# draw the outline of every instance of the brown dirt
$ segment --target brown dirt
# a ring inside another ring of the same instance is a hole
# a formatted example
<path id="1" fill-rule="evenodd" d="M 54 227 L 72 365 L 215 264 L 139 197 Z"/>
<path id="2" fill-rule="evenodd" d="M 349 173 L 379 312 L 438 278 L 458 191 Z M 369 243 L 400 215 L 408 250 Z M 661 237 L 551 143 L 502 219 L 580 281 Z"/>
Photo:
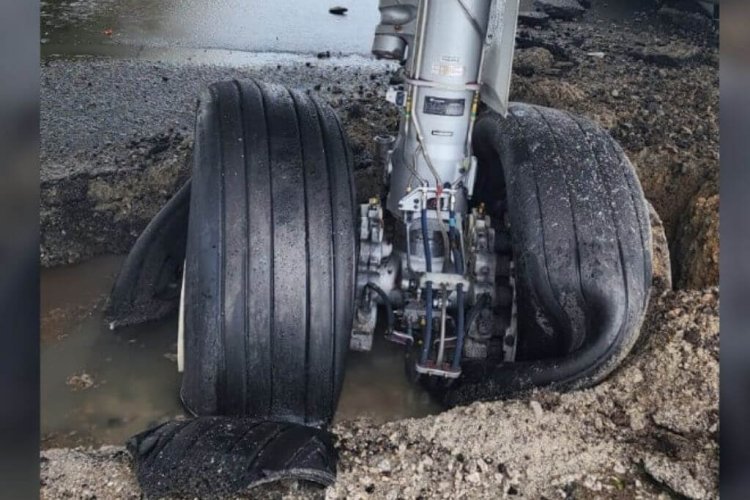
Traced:
<path id="1" fill-rule="evenodd" d="M 677 233 L 675 262 L 679 267 L 679 278 L 678 287 L 683 288 L 698 289 L 719 282 L 719 194 L 705 194 L 712 193 L 712 188 L 702 191 L 692 199 L 683 224 Z"/>
<path id="2" fill-rule="evenodd" d="M 97 255 L 125 253 L 155 214 L 183 184 L 188 176 L 187 161 L 193 142 L 179 133 L 171 132 L 129 143 L 126 163 L 117 163 L 97 171 L 80 171 L 63 177 L 42 180 L 40 216 L 42 227 L 42 243 L 40 251 L 40 261 L 43 266 L 51 266 L 76 263 Z M 81 159 L 83 164 L 91 160 Z"/>

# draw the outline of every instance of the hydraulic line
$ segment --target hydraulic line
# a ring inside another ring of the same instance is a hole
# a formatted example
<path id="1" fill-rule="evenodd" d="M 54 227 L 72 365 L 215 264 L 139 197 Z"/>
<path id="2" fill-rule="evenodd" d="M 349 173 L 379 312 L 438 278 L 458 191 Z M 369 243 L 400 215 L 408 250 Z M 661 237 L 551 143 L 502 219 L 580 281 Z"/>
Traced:
<path id="1" fill-rule="evenodd" d="M 460 282 L 456 288 L 456 350 L 453 355 L 453 365 L 450 367 L 457 371 L 461 366 L 461 358 L 464 348 L 464 339 L 466 335 L 466 329 L 464 325 L 464 321 L 466 312 L 464 309 L 464 286 Z M 456 272 L 463 276 L 464 272 L 464 261 L 463 250 L 461 247 L 461 237 L 456 226 L 456 211 L 450 210 L 450 228 L 454 243 L 453 251 L 455 252 Z"/>
<path id="2" fill-rule="evenodd" d="M 423 41 L 425 36 L 427 16 L 427 12 L 429 5 L 429 0 L 424 0 L 418 4 L 421 8 L 417 15 L 418 33 L 415 42 L 415 54 L 411 69 L 412 75 L 415 79 L 419 79 L 419 75 L 421 71 L 421 67 L 423 52 Z M 406 99 L 404 130 L 403 136 L 407 138 L 411 123 L 411 115 L 414 111 L 413 102 L 416 87 L 409 86 Z M 415 160 L 414 169 L 417 170 L 416 159 L 415 153 Z"/>
<path id="3" fill-rule="evenodd" d="M 405 334 L 401 332 L 394 330 L 391 332 L 391 336 L 390 340 L 410 346 L 413 342 L 413 331 L 411 322 L 407 322 L 407 330 Z"/>
<path id="4" fill-rule="evenodd" d="M 460 365 L 466 331 L 465 328 L 465 305 L 463 284 L 457 284 L 457 306 L 456 329 L 457 340 L 451 369 L 456 370 L 460 369 Z M 456 272 L 461 275 L 465 274 L 463 252 L 460 235 L 456 226 L 456 218 L 455 211 L 451 210 L 449 213 L 449 224 L 454 243 L 453 250 L 455 253 L 454 259 L 456 264 Z"/>
<path id="5" fill-rule="evenodd" d="M 447 260 L 449 261 L 451 260 L 450 247 L 450 240 L 448 231 L 442 219 L 441 201 L 442 187 L 439 187 L 437 191 L 436 204 L 436 215 L 438 224 L 443 240 L 443 245 Z"/>
<path id="6" fill-rule="evenodd" d="M 425 257 L 425 264 L 426 272 L 431 273 L 432 271 L 432 258 L 431 249 L 429 244 L 430 240 L 429 237 L 428 224 L 427 209 L 423 208 L 421 212 L 421 228 L 423 240 L 424 253 Z"/>
<path id="7" fill-rule="evenodd" d="M 440 331 L 440 340 L 438 348 L 437 361 L 436 363 L 438 367 L 441 367 L 443 363 L 446 337 L 446 325 L 447 313 L 448 295 L 446 287 L 442 285 L 441 296 L 441 308 Z"/>
<path id="8" fill-rule="evenodd" d="M 425 179 L 419 175 L 416 165 L 417 165 L 417 157 L 421 149 L 421 145 L 418 145 L 413 154 L 413 158 L 412 159 L 413 163 L 411 165 L 408 161 L 404 163 L 410 171 L 411 176 L 407 185 L 407 189 L 411 189 L 412 179 L 415 178 L 419 181 L 421 186 L 425 187 L 429 186 L 429 182 Z"/>
<path id="9" fill-rule="evenodd" d="M 425 313 L 424 339 L 424 346 L 421 354 L 420 363 L 423 366 L 427 361 L 432 340 L 432 329 L 433 285 L 432 281 L 425 282 L 425 302 L 426 306 Z M 423 240 L 426 271 L 432 273 L 432 259 L 427 221 L 427 209 L 423 208 L 421 212 L 421 227 Z"/>
<path id="10" fill-rule="evenodd" d="M 407 270 L 410 276 L 413 277 L 414 273 L 411 263 L 411 247 L 410 238 L 406 237 L 406 244 L 407 250 L 406 254 L 407 266 Z M 407 213 L 405 220 L 405 231 L 407 235 L 411 235 L 412 215 Z"/>
<path id="11" fill-rule="evenodd" d="M 423 10 L 418 15 L 419 25 L 419 32 L 415 42 L 416 50 L 415 67 L 413 68 L 414 77 L 419 80 L 421 73 L 422 60 L 424 53 L 424 42 L 427 24 L 427 18 L 429 6 L 429 0 L 423 0 L 419 3 Z"/>
<path id="12" fill-rule="evenodd" d="M 457 228 L 455 211 L 451 210 L 449 213 L 449 227 L 450 235 L 453 240 L 453 244 L 451 246 L 451 250 L 456 268 L 456 273 L 460 275 L 464 275 L 464 262 L 463 253 L 460 235 Z"/>
<path id="13" fill-rule="evenodd" d="M 452 370 L 458 370 L 460 367 L 465 334 L 464 317 L 465 312 L 464 309 L 464 295 L 463 284 L 457 284 L 457 312 L 456 325 L 457 337 L 456 344 L 452 366 Z"/>
<path id="14" fill-rule="evenodd" d="M 472 102 L 470 121 L 465 144 L 465 154 L 467 158 L 471 157 L 472 155 L 471 141 L 476 120 L 477 117 L 480 95 L 478 91 L 473 94 L 474 96 Z M 481 68 L 484 62 L 484 58 L 483 56 L 480 62 L 480 75 L 481 73 Z"/>
<path id="15" fill-rule="evenodd" d="M 387 314 L 388 327 L 387 334 L 391 334 L 395 328 L 395 322 L 392 302 L 384 290 L 374 283 L 368 282 L 363 288 L 361 293 L 360 304 L 364 304 L 366 292 L 369 288 L 378 295 L 386 308 Z"/>

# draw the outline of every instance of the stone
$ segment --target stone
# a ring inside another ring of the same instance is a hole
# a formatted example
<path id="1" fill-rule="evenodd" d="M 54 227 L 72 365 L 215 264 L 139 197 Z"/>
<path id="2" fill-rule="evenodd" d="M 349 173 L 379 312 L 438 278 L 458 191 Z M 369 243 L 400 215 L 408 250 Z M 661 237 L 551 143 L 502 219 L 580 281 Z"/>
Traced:
<path id="1" fill-rule="evenodd" d="M 529 404 L 537 420 L 541 419 L 544 413 L 544 411 L 541 405 L 538 401 L 531 401 Z"/>
<path id="2" fill-rule="evenodd" d="M 94 386 L 94 380 L 92 376 L 87 373 L 83 372 L 80 374 L 76 374 L 71 376 L 66 380 L 66 384 L 71 387 L 72 387 L 74 391 L 81 390 L 85 390 L 90 388 Z"/>
<path id="3" fill-rule="evenodd" d="M 518 22 L 523 26 L 535 27 L 536 26 L 544 27 L 548 25 L 550 20 L 550 16 L 544 12 L 536 11 L 524 11 L 519 13 L 518 18 Z"/>
<path id="4" fill-rule="evenodd" d="M 679 29 L 692 33 L 704 35 L 708 33 L 713 33 L 718 31 L 716 27 L 717 23 L 708 16 L 700 12 L 692 12 L 672 7 L 666 6 L 659 9 L 657 15 L 660 20 Z"/>
<path id="5" fill-rule="evenodd" d="M 534 0 L 534 4 L 537 9 L 547 14 L 552 18 L 566 20 L 572 20 L 582 15 L 586 9 L 576 0 Z"/>
<path id="6" fill-rule="evenodd" d="M 642 460 L 642 464 L 644 471 L 650 478 L 678 495 L 690 499 L 699 500 L 710 497 L 707 492 L 693 476 L 685 465 L 681 463 L 672 461 L 664 457 L 653 455 L 649 455 Z"/>
<path id="7" fill-rule="evenodd" d="M 551 68 L 555 61 L 552 53 L 547 49 L 539 47 L 534 47 L 530 48 L 517 50 L 515 55 L 513 68 L 515 73 L 524 76 L 531 76 L 535 74 L 545 73 Z"/>
<path id="8" fill-rule="evenodd" d="M 692 45 L 688 45 L 677 42 L 672 42 L 668 44 L 660 46 L 647 46 L 630 51 L 629 55 L 634 58 L 657 66 L 679 68 L 697 61 L 700 56 L 700 48 Z"/>

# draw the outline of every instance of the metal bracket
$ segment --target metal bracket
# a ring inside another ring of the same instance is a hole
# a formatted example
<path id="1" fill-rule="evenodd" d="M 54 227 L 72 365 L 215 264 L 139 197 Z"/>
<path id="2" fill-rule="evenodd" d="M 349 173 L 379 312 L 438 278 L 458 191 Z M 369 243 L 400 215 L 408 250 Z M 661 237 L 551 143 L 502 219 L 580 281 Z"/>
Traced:
<path id="1" fill-rule="evenodd" d="M 466 279 L 462 276 L 457 274 L 439 273 L 431 272 L 433 273 L 422 273 L 419 280 L 420 288 L 424 288 L 427 282 L 432 282 L 434 286 L 443 287 L 450 291 L 456 290 L 458 285 L 463 285 L 464 290 L 469 290 L 471 285 L 470 281 Z"/>
<path id="2" fill-rule="evenodd" d="M 501 115 L 505 116 L 508 110 L 510 85 L 512 73 L 513 56 L 520 0 L 493 0 L 483 55 L 484 62 L 480 76 L 482 85 L 480 93 L 481 100 L 494 111 Z"/>
<path id="3" fill-rule="evenodd" d="M 398 262 L 390 258 L 393 250 L 392 245 L 385 240 L 384 212 L 379 199 L 373 198 L 366 204 L 360 205 L 360 222 L 359 235 L 360 245 L 357 268 L 357 276 L 356 297 L 358 301 L 362 299 L 364 287 L 369 283 L 373 283 L 377 285 L 387 293 L 395 287 Z M 377 302 L 374 296 L 365 294 L 365 303 L 358 304 L 353 326 L 350 344 L 350 349 L 358 351 L 369 351 L 372 346 L 377 319 Z"/>
<path id="4" fill-rule="evenodd" d="M 404 212 L 420 212 L 424 209 L 428 209 L 431 212 L 435 209 L 428 206 L 430 201 L 440 199 L 441 212 L 444 220 L 448 220 L 450 211 L 455 209 L 455 202 L 458 192 L 456 189 L 448 188 L 440 189 L 440 194 L 438 197 L 438 189 L 434 187 L 430 187 L 420 186 L 410 191 L 403 197 L 399 200 L 398 209 Z"/>
<path id="5" fill-rule="evenodd" d="M 386 101 L 391 103 L 399 107 L 405 107 L 406 101 L 406 91 L 403 85 L 397 86 L 389 86 L 389 87 L 386 93 Z"/>
<path id="6" fill-rule="evenodd" d="M 415 366 L 416 373 L 441 377 L 445 378 L 454 379 L 458 378 L 461 374 L 461 369 L 453 370 L 449 364 L 445 363 L 443 368 L 439 368 L 435 366 L 428 363 L 427 365 L 421 365 L 417 363 Z"/>
<path id="7" fill-rule="evenodd" d="M 469 255 L 468 272 L 473 276 L 472 299 L 475 303 L 479 295 L 488 294 L 494 299 L 495 295 L 496 256 L 494 251 L 495 243 L 495 232 L 492 227 L 490 217 L 479 210 L 475 208 L 469 216 L 468 226 L 468 251 Z"/>
<path id="8" fill-rule="evenodd" d="M 371 350 L 377 321 L 377 308 L 372 300 L 368 309 L 362 310 L 358 309 L 355 314 L 350 341 L 350 349 L 355 351 L 366 352 Z"/>

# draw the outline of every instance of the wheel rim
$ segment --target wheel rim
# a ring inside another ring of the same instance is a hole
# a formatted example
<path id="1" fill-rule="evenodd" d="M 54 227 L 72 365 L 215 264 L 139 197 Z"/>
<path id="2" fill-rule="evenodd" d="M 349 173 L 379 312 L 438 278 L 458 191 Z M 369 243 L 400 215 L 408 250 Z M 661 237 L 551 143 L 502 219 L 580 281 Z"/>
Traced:
<path id="1" fill-rule="evenodd" d="M 185 306 L 185 294 L 186 272 L 186 265 L 183 264 L 182 282 L 181 287 L 180 300 L 178 318 L 178 330 L 177 353 L 177 361 L 178 373 L 182 373 L 184 369 L 184 328 Z"/>

